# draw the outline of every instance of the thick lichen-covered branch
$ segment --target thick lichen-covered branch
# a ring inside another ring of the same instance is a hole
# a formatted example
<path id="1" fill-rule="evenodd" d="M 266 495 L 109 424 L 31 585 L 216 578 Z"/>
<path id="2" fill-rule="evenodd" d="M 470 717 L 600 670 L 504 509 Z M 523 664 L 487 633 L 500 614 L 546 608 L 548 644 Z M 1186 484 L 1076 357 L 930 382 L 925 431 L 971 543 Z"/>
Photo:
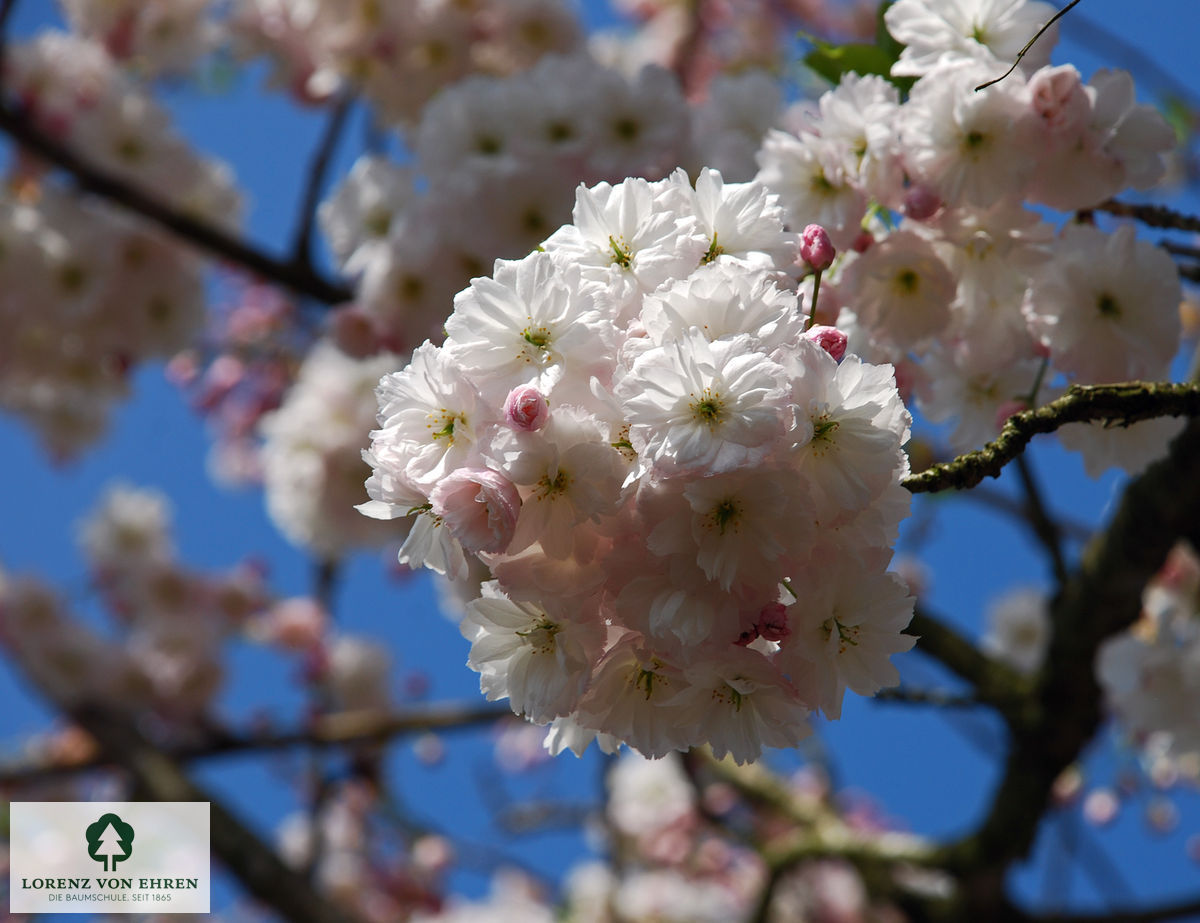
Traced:
<path id="1" fill-rule="evenodd" d="M 970 489 L 987 477 L 997 477 L 1005 466 L 1020 454 L 1035 435 L 1050 433 L 1069 423 L 1102 422 L 1108 425 L 1127 426 L 1140 421 L 1165 416 L 1200 416 L 1200 386 L 1187 384 L 1128 382 L 1103 385 L 1074 385 L 1063 396 L 1040 407 L 1019 413 L 1009 418 L 999 436 L 983 448 L 909 476 L 901 483 L 913 493 L 928 493 L 951 489 Z"/>
<path id="2" fill-rule="evenodd" d="M 882 833 L 857 829 L 846 821 L 832 804 L 817 794 L 802 794 L 790 788 L 783 780 L 760 764 L 738 766 L 728 759 L 718 761 L 705 754 L 701 768 L 732 788 L 748 802 L 787 822 L 787 826 L 758 846 L 768 876 L 759 895 L 758 906 L 750 916 L 752 923 L 767 921 L 775 889 L 787 872 L 806 861 L 820 859 L 836 859 L 853 865 L 871 888 L 873 895 L 904 890 L 894 874 L 897 867 L 926 866 L 934 852 L 932 844 L 918 836 L 898 832 Z"/>
<path id="3" fill-rule="evenodd" d="M 1024 721 L 1010 724 L 1012 738 L 1004 772 L 983 822 L 974 832 L 943 849 L 937 863 L 957 874 L 962 888 L 961 919 L 999 920 L 987 909 L 1002 898 L 1007 867 L 1027 855 L 1050 802 L 1053 783 L 1079 757 L 1102 723 L 1102 695 L 1094 674 L 1094 660 L 1103 641 L 1134 623 L 1140 612 L 1142 592 L 1178 539 L 1200 540 L 1200 421 L 1192 421 L 1172 444 L 1167 455 L 1129 485 L 1108 527 L 1095 538 L 1051 607 L 1053 632 L 1044 671 L 1040 674 Z"/>

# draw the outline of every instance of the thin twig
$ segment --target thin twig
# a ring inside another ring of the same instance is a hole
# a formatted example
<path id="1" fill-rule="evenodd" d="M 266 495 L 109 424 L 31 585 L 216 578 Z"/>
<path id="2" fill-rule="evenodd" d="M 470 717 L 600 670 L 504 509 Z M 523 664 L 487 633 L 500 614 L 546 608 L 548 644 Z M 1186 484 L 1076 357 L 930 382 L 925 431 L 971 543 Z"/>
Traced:
<path id="1" fill-rule="evenodd" d="M 934 713 L 948 729 L 959 736 L 963 742 L 974 749 L 987 760 L 994 762 L 1002 758 L 1006 747 L 1003 730 L 979 708 L 948 708 L 935 708 Z M 944 682 L 944 677 L 934 672 L 936 661 L 931 657 L 928 664 L 914 659 L 905 665 L 906 682 L 912 686 L 923 685 L 927 688 L 934 688 L 936 684 Z M 985 703 L 976 695 L 971 695 L 972 699 L 982 706 L 991 707 L 991 703 Z"/>
<path id="2" fill-rule="evenodd" d="M 298 266 L 271 256 L 230 234 L 164 203 L 128 182 L 94 166 L 71 150 L 42 133 L 23 112 L 6 103 L 0 103 L 0 129 L 24 148 L 72 175 L 83 190 L 112 202 L 153 222 L 176 236 L 213 256 L 237 265 L 267 281 L 278 284 L 299 295 L 332 305 L 352 300 L 353 294 L 349 289 L 328 280 L 311 268 Z"/>
<path id="3" fill-rule="evenodd" d="M 1105 421 L 1107 425 L 1127 426 L 1139 421 L 1164 416 L 1200 416 L 1200 387 L 1188 384 L 1128 382 L 1106 385 L 1072 386 L 1065 395 L 1038 408 L 1015 414 L 1009 418 L 999 436 L 980 450 L 962 455 L 952 461 L 934 466 L 904 479 L 901 484 L 913 493 L 936 492 L 949 489 L 963 490 L 973 487 L 987 477 L 997 477 L 1005 466 L 1020 454 L 1035 435 L 1050 433 L 1069 423 Z"/>
<path id="4" fill-rule="evenodd" d="M 1177 267 L 1180 278 L 1192 282 L 1200 282 L 1200 265 L 1193 265 L 1191 266 L 1183 266 Z"/>
<path id="5" fill-rule="evenodd" d="M 1057 584 L 1061 586 L 1067 581 L 1067 569 L 1062 547 L 1062 534 L 1056 522 L 1049 513 L 1027 455 L 1020 455 L 1014 461 L 1025 493 L 1026 501 L 1027 522 L 1049 557 Z"/>
<path id="6" fill-rule="evenodd" d="M 959 496 L 1003 513 L 1013 516 L 1023 523 L 1027 522 L 1025 504 L 998 490 L 981 485 Z M 1076 542 L 1085 542 L 1095 533 L 1095 527 L 1081 521 L 1057 515 L 1056 523 L 1064 537 Z"/>
<path id="7" fill-rule="evenodd" d="M 917 609 L 905 633 L 919 637 L 916 650 L 936 659 L 952 672 L 973 685 L 977 702 L 994 706 L 1011 721 L 1016 719 L 1015 709 L 1020 703 L 1028 685 L 1025 679 L 1010 668 L 984 654 L 975 644 L 952 628 L 944 618 L 934 616 L 924 609 Z"/>
<path id="8" fill-rule="evenodd" d="M 312 249 L 313 232 L 316 222 L 318 206 L 331 160 L 341 138 L 352 104 L 352 97 L 343 94 L 334 104 L 327 123 L 309 166 L 295 234 L 291 250 L 293 262 L 296 266 L 310 268 L 314 265 Z"/>
<path id="9" fill-rule="evenodd" d="M 335 613 L 335 599 L 340 573 L 340 562 L 335 559 L 322 559 L 313 563 L 313 597 L 324 610 L 327 616 L 332 619 Z"/>
<path id="10" fill-rule="evenodd" d="M 1053 17 L 1038 30 L 1035 34 L 1019 51 L 1013 63 L 1007 71 L 999 77 L 978 85 L 974 90 L 978 92 L 1003 80 L 1016 70 L 1024 57 L 1043 34 L 1069 11 L 1081 1 L 1079 0 L 1072 0 L 1065 7 L 1057 11 Z"/>
<path id="11" fill-rule="evenodd" d="M 943 708 L 974 708 L 989 705 L 976 696 L 935 689 L 921 689 L 902 686 L 882 689 L 875 694 L 874 700 L 885 703 L 898 703 L 927 705 Z"/>

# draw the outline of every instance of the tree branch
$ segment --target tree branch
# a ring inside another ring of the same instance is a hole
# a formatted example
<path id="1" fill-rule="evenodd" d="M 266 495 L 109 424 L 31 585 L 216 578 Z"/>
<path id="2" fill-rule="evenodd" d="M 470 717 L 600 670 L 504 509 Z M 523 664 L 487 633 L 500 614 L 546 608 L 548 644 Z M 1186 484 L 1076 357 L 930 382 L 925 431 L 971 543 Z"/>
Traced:
<path id="1" fill-rule="evenodd" d="M 1150 227 L 1195 232 L 1200 232 L 1200 217 L 1187 214 L 1159 205 L 1127 203 L 1115 200 L 1109 200 L 1094 207 L 1093 211 L 1100 211 L 1122 217 L 1135 219 Z"/>
<path id="2" fill-rule="evenodd" d="M 1194 246 L 1182 245 L 1168 239 L 1162 239 L 1157 242 L 1157 245 L 1169 253 L 1174 256 L 1180 256 L 1196 260 L 1200 260 L 1200 248 Z"/>
<path id="3" fill-rule="evenodd" d="M 150 744 L 130 719 L 89 707 L 74 711 L 73 718 L 95 738 L 105 752 L 130 774 L 135 784 L 136 794 L 148 800 L 169 801 L 209 802 L 211 846 L 213 851 L 253 896 L 293 923 L 354 923 L 355 915 L 330 903 L 306 881 L 285 865 L 281 859 L 219 801 L 190 781 L 174 761 Z"/>
<path id="4" fill-rule="evenodd" d="M 1014 460 L 1026 497 L 1027 520 L 1034 534 L 1043 547 L 1051 562 L 1057 585 L 1061 586 L 1067 581 L 1067 568 L 1062 548 L 1062 538 L 1060 529 L 1048 512 L 1043 496 L 1027 457 L 1021 454 Z"/>
<path id="5" fill-rule="evenodd" d="M 1020 710 L 1027 698 L 1028 681 L 1009 667 L 983 654 L 973 642 L 958 633 L 944 619 L 932 616 L 926 611 L 918 609 L 905 632 L 919 637 L 916 649 L 937 660 L 953 673 L 971 684 L 975 689 L 975 699 L 980 703 L 992 705 L 1010 720 L 1018 720 Z"/>
<path id="6" fill-rule="evenodd" d="M 277 259 L 233 236 L 160 201 L 130 183 L 92 165 L 71 150 L 42 133 L 25 114 L 7 103 L 0 103 L 0 129 L 24 148 L 72 175 L 83 190 L 112 202 L 151 221 L 180 239 L 197 247 L 212 256 L 235 264 L 267 281 L 278 284 L 299 295 L 332 305 L 351 300 L 354 295 L 348 288 L 328 280 L 309 267 Z"/>
<path id="7" fill-rule="evenodd" d="M 0 37 L 6 36 L 8 24 L 16 4 L 16 0 L 0 0 Z"/>
<path id="8" fill-rule="evenodd" d="M 497 721 L 513 715 L 509 708 L 473 703 L 460 704 L 450 702 L 391 712 L 347 712 L 317 717 L 306 728 L 282 732 L 240 735 L 216 735 L 205 741 L 160 749 L 167 758 L 180 761 L 307 747 L 320 749 L 385 741 L 394 737 L 420 732 L 464 729 Z M 61 775 L 108 767 L 118 763 L 108 754 L 98 753 L 81 760 L 69 763 L 45 759 L 26 759 L 0 766 L 0 786 L 5 788 L 42 781 Z"/>
<path id="9" fill-rule="evenodd" d="M 963 880 L 963 919 L 994 920 L 988 907 L 1002 896 L 1005 869 L 1028 853 L 1050 800 L 1053 783 L 1068 766 L 1075 762 L 1101 725 L 1103 694 L 1094 675 L 1094 660 L 1103 641 L 1134 623 L 1140 612 L 1142 592 L 1179 538 L 1200 542 L 1200 479 L 1194 475 L 1200 462 L 1200 421 L 1192 421 L 1172 443 L 1167 455 L 1129 484 L 1108 528 L 1092 541 L 1077 569 L 1052 604 L 1053 633 L 1047 657 L 1048 667 L 1040 676 L 1026 721 L 1011 724 L 1012 742 L 1003 777 L 995 792 L 986 818 L 974 833 L 945 848 L 938 860 Z"/>
<path id="10" fill-rule="evenodd" d="M 965 498 L 984 506 L 1011 516 L 1024 525 L 1029 525 L 1027 511 L 1024 503 L 996 489 L 978 486 L 970 491 L 961 495 Z M 1054 516 L 1054 523 L 1064 537 L 1074 542 L 1086 542 L 1093 534 L 1096 528 L 1082 521 L 1061 516 Z"/>
<path id="11" fill-rule="evenodd" d="M 352 98 L 346 94 L 335 101 L 327 124 L 310 163 L 298 220 L 297 229 L 291 251 L 293 264 L 309 268 L 313 267 L 312 238 L 320 198 L 330 163 L 344 129 L 352 104 Z"/>
<path id="12" fill-rule="evenodd" d="M 917 704 L 945 708 L 971 708 L 991 704 L 973 695 L 964 695 L 946 690 L 913 688 L 901 686 L 878 690 L 873 697 L 874 701 L 886 703 Z"/>
<path id="13" fill-rule="evenodd" d="M 704 768 L 729 785 L 749 802 L 764 808 L 788 822 L 788 826 L 758 848 L 769 874 L 750 919 L 754 923 L 766 922 L 775 889 L 787 871 L 809 859 L 834 858 L 850 862 L 866 880 L 873 895 L 893 893 L 900 889 L 893 874 L 896 866 L 907 865 L 925 866 L 934 852 L 927 840 L 911 834 L 896 832 L 865 832 L 849 826 L 831 805 L 819 798 L 799 798 L 785 783 L 762 764 L 735 765 L 730 759 L 718 761 L 703 750 L 693 750 L 690 756 L 703 761 Z"/>
<path id="14" fill-rule="evenodd" d="M 1138 421 L 1165 416 L 1200 416 L 1200 386 L 1189 384 L 1127 382 L 1104 385 L 1072 385 L 1065 395 L 1038 408 L 1022 412 L 1009 418 L 999 436 L 980 450 L 962 455 L 949 462 L 936 465 L 904 479 L 901 484 L 913 493 L 934 492 L 949 489 L 970 489 L 987 477 L 997 477 L 1007 463 L 1021 453 L 1035 435 L 1049 433 L 1069 423 L 1103 421 L 1108 425 L 1127 426 Z"/>

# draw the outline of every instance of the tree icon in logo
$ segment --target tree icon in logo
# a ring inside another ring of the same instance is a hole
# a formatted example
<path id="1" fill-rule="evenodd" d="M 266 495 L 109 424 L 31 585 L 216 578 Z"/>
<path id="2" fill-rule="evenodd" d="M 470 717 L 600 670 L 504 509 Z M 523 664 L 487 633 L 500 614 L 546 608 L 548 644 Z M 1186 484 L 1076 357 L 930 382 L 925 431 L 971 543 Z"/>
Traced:
<path id="1" fill-rule="evenodd" d="M 86 828 L 85 834 L 89 856 L 95 860 L 103 863 L 106 872 L 114 872 L 117 862 L 126 860 L 131 856 L 135 830 L 114 813 L 106 813 Z"/>

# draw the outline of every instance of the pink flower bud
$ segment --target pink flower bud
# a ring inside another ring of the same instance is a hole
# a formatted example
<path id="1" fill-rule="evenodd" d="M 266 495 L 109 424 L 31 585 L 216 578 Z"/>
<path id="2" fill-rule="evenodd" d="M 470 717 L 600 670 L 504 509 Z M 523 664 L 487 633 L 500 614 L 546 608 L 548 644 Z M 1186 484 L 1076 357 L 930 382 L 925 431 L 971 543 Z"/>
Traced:
<path id="1" fill-rule="evenodd" d="M 875 242 L 874 236 L 868 230 L 861 230 L 851 243 L 851 248 L 854 252 L 863 253 L 871 247 Z"/>
<path id="2" fill-rule="evenodd" d="M 832 265 L 836 252 L 828 234 L 824 228 L 816 223 L 806 226 L 800 236 L 799 253 L 801 259 L 815 271 L 822 272 Z"/>
<path id="3" fill-rule="evenodd" d="M 847 347 L 848 338 L 844 332 L 832 326 L 818 325 L 811 328 L 804 333 L 804 337 L 814 342 L 832 356 L 835 360 L 840 361 L 844 355 Z"/>
<path id="4" fill-rule="evenodd" d="M 536 431 L 544 425 L 548 417 L 549 410 L 547 400 L 535 387 L 524 385 L 513 389 L 506 399 L 504 409 L 506 420 L 516 429 L 527 431 Z"/>
<path id="5" fill-rule="evenodd" d="M 995 419 L 995 425 L 997 429 L 1002 429 L 1009 418 L 1015 414 L 1022 412 L 1029 409 L 1029 405 L 1024 400 L 1016 399 L 1003 402 L 997 409 Z"/>
<path id="6" fill-rule="evenodd" d="M 470 552 L 502 553 L 512 541 L 522 501 L 514 484 L 498 473 L 486 468 L 461 468 L 448 475 L 435 486 L 430 496 L 432 511 L 443 519 L 451 534 Z"/>
<path id="7" fill-rule="evenodd" d="M 790 629 L 787 623 L 787 609 L 783 604 L 776 602 L 763 607 L 761 611 L 757 625 L 758 631 L 761 637 L 768 641 L 780 642 L 790 635 Z"/>
<path id="8" fill-rule="evenodd" d="M 1091 114 L 1091 104 L 1078 72 L 1072 66 L 1044 67 L 1028 82 L 1028 93 L 1033 109 L 1041 119 L 1044 125 L 1060 138 L 1070 137 L 1085 125 Z"/>
<path id="9" fill-rule="evenodd" d="M 916 221 L 925 221 L 934 216 L 941 208 L 943 204 L 941 198 L 933 191 L 924 185 L 914 185 L 909 187 L 905 194 L 902 207 L 905 215 L 909 218 Z"/>

